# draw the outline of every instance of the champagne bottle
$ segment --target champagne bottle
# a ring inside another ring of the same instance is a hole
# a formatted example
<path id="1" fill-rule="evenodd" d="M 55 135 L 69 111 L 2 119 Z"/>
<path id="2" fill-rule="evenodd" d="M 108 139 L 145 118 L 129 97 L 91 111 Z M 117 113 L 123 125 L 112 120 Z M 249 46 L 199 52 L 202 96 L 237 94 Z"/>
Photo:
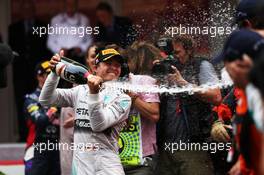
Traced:
<path id="1" fill-rule="evenodd" d="M 61 61 L 57 64 L 54 70 L 55 73 L 63 79 L 72 83 L 79 84 L 86 84 L 87 82 L 87 78 L 89 74 L 88 69 L 87 67 L 75 61 L 65 57 L 61 57 Z"/>

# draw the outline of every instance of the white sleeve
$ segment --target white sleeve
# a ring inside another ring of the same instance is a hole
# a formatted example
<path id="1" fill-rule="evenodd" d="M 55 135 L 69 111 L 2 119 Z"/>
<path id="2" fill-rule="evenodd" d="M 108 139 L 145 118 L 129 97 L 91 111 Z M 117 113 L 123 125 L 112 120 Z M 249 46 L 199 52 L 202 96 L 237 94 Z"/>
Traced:
<path id="1" fill-rule="evenodd" d="M 83 36 L 80 44 L 80 47 L 83 53 L 86 53 L 88 47 L 91 45 L 92 41 L 92 34 L 87 34 L 86 31 L 86 27 L 91 27 L 90 24 L 89 20 L 86 16 L 82 15 L 81 16 L 82 21 L 81 26 L 82 27 L 84 27 L 85 28 L 84 37 Z"/>
<path id="2" fill-rule="evenodd" d="M 60 44 L 58 42 L 58 37 L 56 33 L 56 32 L 51 33 L 53 34 L 48 34 L 47 43 L 47 48 L 51 50 L 53 53 L 54 54 L 59 52 L 61 48 Z M 58 26 L 58 16 L 55 16 L 51 21 L 51 23 L 49 27 L 52 28 L 53 28 L 54 31 L 56 27 L 56 23 Z"/>
<path id="3" fill-rule="evenodd" d="M 130 109 L 131 105 L 131 101 L 130 97 L 124 94 L 116 98 L 111 104 L 104 106 L 102 100 L 99 100 L 99 95 L 97 94 L 89 94 L 88 97 L 88 111 L 89 111 L 91 127 L 94 132 L 101 132 L 110 127 L 118 123 L 127 119 Z"/>
<path id="4" fill-rule="evenodd" d="M 200 67 L 199 77 L 199 81 L 200 85 L 209 83 L 210 84 L 214 84 L 219 82 L 219 80 L 217 76 L 216 72 L 213 66 L 210 62 L 206 61 L 202 61 Z"/>
<path id="5" fill-rule="evenodd" d="M 59 78 L 55 73 L 51 72 L 48 76 L 41 91 L 39 98 L 39 103 L 40 101 L 41 105 L 46 106 L 55 105 L 59 107 L 74 107 L 76 97 L 77 97 L 78 90 L 78 86 L 70 89 L 56 89 L 57 86 L 59 82 Z"/>

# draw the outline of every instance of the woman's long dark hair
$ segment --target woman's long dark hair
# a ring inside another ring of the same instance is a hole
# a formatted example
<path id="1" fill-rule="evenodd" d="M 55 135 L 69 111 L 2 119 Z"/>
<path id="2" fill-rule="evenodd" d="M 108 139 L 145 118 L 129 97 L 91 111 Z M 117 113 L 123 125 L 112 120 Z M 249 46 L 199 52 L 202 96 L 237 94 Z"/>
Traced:
<path id="1" fill-rule="evenodd" d="M 148 64 L 152 64 L 154 60 L 160 59 L 160 50 L 157 48 L 152 44 L 148 42 L 142 41 L 135 41 L 131 46 L 127 48 L 124 55 L 125 55 L 130 63 L 134 65 L 135 69 L 133 72 L 135 74 L 141 74 L 141 75 L 145 74 L 150 75 L 151 73 L 151 68 L 147 67 Z"/>

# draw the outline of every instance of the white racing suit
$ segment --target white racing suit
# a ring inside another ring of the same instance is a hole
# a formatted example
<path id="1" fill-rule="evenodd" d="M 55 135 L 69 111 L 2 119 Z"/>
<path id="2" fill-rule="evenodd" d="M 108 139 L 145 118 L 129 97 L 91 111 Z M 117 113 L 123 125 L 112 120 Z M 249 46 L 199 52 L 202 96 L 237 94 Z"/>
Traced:
<path id="1" fill-rule="evenodd" d="M 69 89 L 56 89 L 59 79 L 59 77 L 53 72 L 48 76 L 40 95 L 39 101 L 43 105 L 49 105 L 56 104 L 56 106 L 65 107 L 73 107 L 75 114 L 74 137 L 74 145 L 72 175 L 124 175 L 124 171 L 118 156 L 118 139 L 120 131 L 126 124 L 126 120 L 130 111 L 131 101 L 130 97 L 127 95 L 118 91 L 110 92 L 106 90 L 102 90 L 99 94 L 90 94 L 88 85 L 82 85 Z M 62 149 L 65 149 L 64 145 Z"/>

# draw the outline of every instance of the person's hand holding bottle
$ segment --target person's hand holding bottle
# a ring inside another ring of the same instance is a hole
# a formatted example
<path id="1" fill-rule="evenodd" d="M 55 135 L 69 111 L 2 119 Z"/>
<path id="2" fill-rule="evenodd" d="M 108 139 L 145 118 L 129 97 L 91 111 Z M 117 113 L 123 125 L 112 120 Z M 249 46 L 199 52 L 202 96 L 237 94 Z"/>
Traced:
<path id="1" fill-rule="evenodd" d="M 56 66 L 60 61 L 62 56 L 64 56 L 64 51 L 62 50 L 58 53 L 60 54 L 55 54 L 51 59 L 50 61 L 50 65 L 49 65 L 52 70 L 54 70 Z"/>
<path id="2" fill-rule="evenodd" d="M 95 94 L 99 93 L 99 91 L 103 82 L 103 79 L 101 77 L 94 75 L 90 74 L 89 76 L 88 74 L 87 81 L 88 79 L 87 83 L 89 87 L 90 91 L 91 94 Z"/>

